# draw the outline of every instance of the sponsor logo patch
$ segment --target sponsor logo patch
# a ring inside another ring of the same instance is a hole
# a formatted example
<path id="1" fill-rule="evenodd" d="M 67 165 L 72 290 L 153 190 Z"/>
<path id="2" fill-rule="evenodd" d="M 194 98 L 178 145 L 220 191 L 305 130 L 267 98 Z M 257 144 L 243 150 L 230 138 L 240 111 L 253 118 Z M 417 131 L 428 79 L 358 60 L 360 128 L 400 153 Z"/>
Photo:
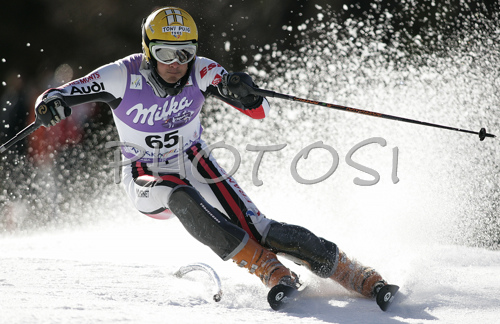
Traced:
<path id="1" fill-rule="evenodd" d="M 47 111 L 47 106 L 45 105 L 41 105 L 38 109 L 39 114 L 43 114 L 42 115 L 46 113 Z"/>
<path id="2" fill-rule="evenodd" d="M 141 75 L 131 74 L 130 87 L 130 89 L 137 90 L 142 90 L 142 77 Z"/>
<path id="3" fill-rule="evenodd" d="M 90 84 L 85 86 L 72 86 L 71 91 L 71 95 L 76 94 L 87 94 L 100 92 L 105 90 L 104 83 L 100 82 L 102 83 L 93 82 L 90 86 Z"/>
<path id="4" fill-rule="evenodd" d="M 136 189 L 137 197 L 140 198 L 149 198 L 149 190 L 146 190 Z"/>
<path id="5" fill-rule="evenodd" d="M 94 81 L 101 78 L 99 72 L 95 72 L 87 77 L 81 78 L 70 83 L 67 85 L 72 85 L 90 83 L 88 82 Z"/>
<path id="6" fill-rule="evenodd" d="M 213 69 L 217 67 L 221 67 L 221 65 L 220 64 L 212 63 L 202 69 L 200 72 L 200 75 L 202 79 L 203 79 L 208 72 Z M 224 72 L 223 70 L 222 72 Z"/>
<path id="7" fill-rule="evenodd" d="M 171 118 L 176 116 L 179 117 L 177 121 L 181 121 L 184 123 L 188 122 L 193 114 L 188 115 L 182 112 L 192 106 L 193 100 L 188 100 L 185 96 L 179 101 L 176 100 L 176 96 L 171 98 L 173 99 L 165 101 L 164 106 L 162 107 L 155 104 L 148 108 L 144 107 L 143 103 L 139 103 L 130 108 L 126 113 L 127 116 L 134 116 L 135 111 L 135 116 L 131 123 L 138 124 L 147 124 L 153 126 L 158 121 L 162 121 L 162 123 L 168 122 Z"/>
<path id="8" fill-rule="evenodd" d="M 222 80 L 222 76 L 218 74 L 217 74 L 213 80 L 212 83 L 212 85 L 217 86 Z"/>
<path id="9" fill-rule="evenodd" d="M 188 33 L 192 32 L 191 31 L 190 27 L 182 26 L 165 26 L 163 27 L 162 28 L 162 32 L 165 33 L 169 33 L 173 36 L 177 38 L 178 38 L 183 35 L 184 32 Z"/>

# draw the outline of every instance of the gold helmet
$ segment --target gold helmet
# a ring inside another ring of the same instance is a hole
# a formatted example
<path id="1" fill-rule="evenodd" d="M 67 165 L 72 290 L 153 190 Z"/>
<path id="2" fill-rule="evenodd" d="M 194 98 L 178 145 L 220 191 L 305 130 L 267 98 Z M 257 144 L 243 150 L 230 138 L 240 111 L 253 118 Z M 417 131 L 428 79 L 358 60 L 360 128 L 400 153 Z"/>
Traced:
<path id="1" fill-rule="evenodd" d="M 145 57 L 147 61 L 154 64 L 155 58 L 152 54 L 151 48 L 156 44 L 183 45 L 197 45 L 198 41 L 198 33 L 196 25 L 191 15 L 181 8 L 173 7 L 165 7 L 155 11 L 148 16 L 143 23 L 142 30 L 142 44 Z"/>

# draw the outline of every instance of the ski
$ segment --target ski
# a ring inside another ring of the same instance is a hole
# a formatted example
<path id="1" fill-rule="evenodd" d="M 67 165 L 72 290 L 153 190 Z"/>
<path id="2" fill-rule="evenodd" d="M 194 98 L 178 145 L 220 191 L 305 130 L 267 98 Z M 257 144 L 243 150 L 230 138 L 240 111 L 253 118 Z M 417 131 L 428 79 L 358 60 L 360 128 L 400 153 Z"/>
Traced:
<path id="1" fill-rule="evenodd" d="M 282 284 L 278 284 L 271 289 L 268 294 L 267 299 L 270 306 L 273 310 L 281 310 L 286 308 L 293 301 L 297 299 L 299 292 L 299 290 L 293 287 L 286 285 Z"/>
<path id="2" fill-rule="evenodd" d="M 287 285 L 279 284 L 270 289 L 268 294 L 267 299 L 270 306 L 273 310 L 283 310 L 289 307 L 293 302 L 297 300 L 302 290 L 298 290 L 295 288 Z M 394 300 L 395 296 L 399 289 L 399 286 L 389 284 L 382 287 L 378 292 L 376 296 L 376 300 L 377 304 L 382 311 L 386 311 L 390 306 Z"/>
<path id="3" fill-rule="evenodd" d="M 378 292 L 376 297 L 376 301 L 378 305 L 381 309 L 382 311 L 386 311 L 392 303 L 396 294 L 399 290 L 399 286 L 395 285 L 391 285 L 390 284 L 383 286 Z"/>

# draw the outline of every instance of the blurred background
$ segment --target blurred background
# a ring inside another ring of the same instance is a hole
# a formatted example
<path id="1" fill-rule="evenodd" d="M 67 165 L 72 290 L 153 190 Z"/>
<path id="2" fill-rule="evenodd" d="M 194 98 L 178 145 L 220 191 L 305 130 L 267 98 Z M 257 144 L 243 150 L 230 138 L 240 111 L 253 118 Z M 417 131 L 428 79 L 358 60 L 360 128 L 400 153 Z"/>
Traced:
<path id="1" fill-rule="evenodd" d="M 395 0 L 383 1 L 289 0 L 263 1 L 235 0 L 192 1 L 108 0 L 66 1 L 60 0 L 3 1 L 0 7 L 0 142 L 5 142 L 34 120 L 33 109 L 35 98 L 45 90 L 81 77 L 100 66 L 141 50 L 141 21 L 157 7 L 171 5 L 186 9 L 197 22 L 200 42 L 199 54 L 214 59 L 231 71 L 250 71 L 261 85 L 324 101 L 333 100 L 363 108 L 378 102 L 377 111 L 445 123 L 472 124 L 467 116 L 498 126 L 499 54 L 500 33 L 499 20 L 499 1 L 445 0 Z M 48 130 L 41 129 L 0 157 L 0 233 L 62 225 L 86 223 L 107 215 L 112 208 L 117 213 L 128 209 L 120 204 L 121 195 L 108 193 L 119 190 L 113 186 L 113 173 L 106 161 L 112 160 L 112 152 L 104 147 L 106 141 L 117 140 L 110 110 L 103 104 L 89 104 L 74 110 L 71 118 Z M 488 190 L 476 190 L 474 184 L 453 197 L 471 209 L 463 218 L 470 217 L 470 212 L 481 214 L 476 235 L 484 235 L 480 244 L 477 240 L 464 240 L 474 245 L 498 246 L 500 239 L 499 202 L 497 150 L 489 145 L 488 158 L 491 163 L 486 171 L 476 174 L 476 178 L 488 176 Z M 468 167 L 456 164 L 462 155 L 471 153 L 464 149 L 444 162 L 454 175 L 442 180 L 446 182 L 468 172 Z M 204 119 L 213 122 L 224 118 L 220 105 L 209 104 L 204 113 Z M 206 128 L 212 138 L 227 131 L 212 123 Z M 438 151 L 442 150 L 430 135 L 420 145 Z M 436 162 L 419 166 L 428 170 L 430 179 L 437 177 Z M 462 194 L 474 190 L 473 201 L 464 202 Z M 365 125 L 363 139 L 373 136 L 373 129 Z M 407 140 L 416 138 L 425 132 L 419 127 Z M 432 97 L 425 105 L 415 105 L 404 100 L 423 101 Z M 249 138 L 259 132 L 259 124 L 252 125 Z M 412 84 L 415 91 L 401 90 L 405 84 Z M 277 113 L 281 116 L 284 106 L 275 103 Z M 105 211 L 94 210 L 95 205 L 109 206 Z M 393 143 L 402 130 L 395 126 Z M 318 121 L 325 129 L 329 127 L 318 114 Z M 277 130 L 285 133 L 285 126 L 273 125 Z M 349 138 L 339 136 L 338 147 Z M 456 143 L 457 139 L 449 137 L 443 143 Z M 473 164 L 484 157 L 471 156 Z M 294 112 L 291 121 L 304 112 Z M 470 224 L 463 221 L 460 226 L 467 228 Z M 390 143 L 391 134 L 384 134 Z M 289 135 L 294 140 L 300 135 Z M 244 133 L 245 125 L 238 130 Z"/>

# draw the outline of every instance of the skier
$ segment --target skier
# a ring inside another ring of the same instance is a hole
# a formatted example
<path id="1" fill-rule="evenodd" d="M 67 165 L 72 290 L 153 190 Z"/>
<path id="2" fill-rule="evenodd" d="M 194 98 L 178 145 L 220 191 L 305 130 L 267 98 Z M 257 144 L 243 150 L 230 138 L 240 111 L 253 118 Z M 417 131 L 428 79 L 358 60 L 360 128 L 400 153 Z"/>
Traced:
<path id="1" fill-rule="evenodd" d="M 219 64 L 205 57 L 197 56 L 198 44 L 198 31 L 193 19 L 185 10 L 175 7 L 165 7 L 152 12 L 142 23 L 142 54 L 134 54 L 97 69 L 86 76 L 55 89 L 48 89 L 38 98 L 35 109 L 38 118 L 45 127 L 50 127 L 70 115 L 72 106 L 88 102 L 106 102 L 111 108 L 122 145 L 121 149 L 126 163 L 122 168 L 122 182 L 129 197 L 137 209 L 145 215 L 159 219 L 168 219 L 175 215 L 192 236 L 209 247 L 223 260 L 232 260 L 260 278 L 267 287 L 285 287 L 287 291 L 300 288 L 298 276 L 280 262 L 276 254 L 280 253 L 305 266 L 320 278 L 331 278 L 349 290 L 374 298 L 379 290 L 388 283 L 374 270 L 350 259 L 333 243 L 317 236 L 303 227 L 273 221 L 264 215 L 231 177 L 226 175 L 212 155 L 206 153 L 207 144 L 201 139 L 200 111 L 206 97 L 214 96 L 252 118 L 260 119 L 267 116 L 270 109 L 267 99 L 250 93 L 255 84 L 249 75 L 241 72 L 229 73 Z"/>

